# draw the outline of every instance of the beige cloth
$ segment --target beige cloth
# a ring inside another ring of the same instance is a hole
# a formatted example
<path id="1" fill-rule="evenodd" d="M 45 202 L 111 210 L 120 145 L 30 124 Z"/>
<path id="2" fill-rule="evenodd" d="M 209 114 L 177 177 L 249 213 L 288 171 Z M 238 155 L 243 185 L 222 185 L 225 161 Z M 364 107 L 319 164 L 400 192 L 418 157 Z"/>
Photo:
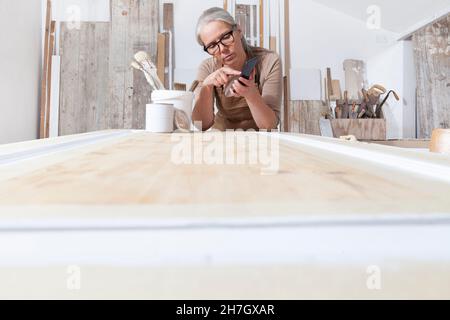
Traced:
<path id="1" fill-rule="evenodd" d="M 262 48 L 252 47 L 252 54 L 251 58 L 255 56 L 259 58 L 256 70 L 256 77 L 255 81 L 263 99 L 268 106 L 275 112 L 279 123 L 282 98 L 282 70 L 280 58 L 276 53 Z M 247 130 L 251 129 L 258 130 L 258 127 L 255 122 L 245 98 L 226 97 L 224 91 L 224 87 L 216 88 L 214 90 L 215 101 L 218 111 L 215 117 L 215 122 L 213 128 L 222 131 L 229 129 L 240 129 Z M 209 58 L 200 65 L 197 77 L 199 84 L 196 90 L 196 96 L 201 89 L 203 81 L 211 74 L 222 67 L 215 58 Z"/>

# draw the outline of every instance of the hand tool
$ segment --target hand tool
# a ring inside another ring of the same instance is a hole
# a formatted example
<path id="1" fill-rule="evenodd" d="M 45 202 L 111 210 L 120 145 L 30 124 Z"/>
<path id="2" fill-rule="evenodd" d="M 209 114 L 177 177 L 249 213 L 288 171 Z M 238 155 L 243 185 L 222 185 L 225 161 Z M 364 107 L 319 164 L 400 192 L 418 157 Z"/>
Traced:
<path id="1" fill-rule="evenodd" d="M 400 101 L 400 97 L 399 96 L 394 90 L 390 90 L 382 102 L 382 103 L 377 106 L 376 111 L 376 116 L 377 118 L 381 118 L 382 114 L 382 108 L 387 101 L 391 93 L 393 93 L 396 100 L 399 101 Z"/>
<path id="2" fill-rule="evenodd" d="M 349 117 L 350 110 L 348 98 L 348 91 L 345 91 L 344 94 L 344 103 L 342 107 L 342 118 L 344 119 L 348 119 Z"/>

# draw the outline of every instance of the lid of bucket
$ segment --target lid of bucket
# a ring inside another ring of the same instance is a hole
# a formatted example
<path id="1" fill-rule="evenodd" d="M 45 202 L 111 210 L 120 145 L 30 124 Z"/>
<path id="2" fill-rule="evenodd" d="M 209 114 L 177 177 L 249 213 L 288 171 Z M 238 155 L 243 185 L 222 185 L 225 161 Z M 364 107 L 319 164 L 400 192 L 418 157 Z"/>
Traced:
<path id="1" fill-rule="evenodd" d="M 190 92 L 183 91 L 167 90 L 154 90 L 151 96 L 152 100 L 161 100 L 176 99 L 193 93 Z"/>

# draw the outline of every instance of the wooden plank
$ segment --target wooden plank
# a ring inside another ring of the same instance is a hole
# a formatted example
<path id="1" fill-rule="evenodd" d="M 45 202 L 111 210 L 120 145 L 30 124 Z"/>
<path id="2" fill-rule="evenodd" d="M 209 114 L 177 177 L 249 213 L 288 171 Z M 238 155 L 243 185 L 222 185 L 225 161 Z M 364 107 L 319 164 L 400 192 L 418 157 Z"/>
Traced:
<path id="1" fill-rule="evenodd" d="M 165 70 L 166 62 L 166 43 L 168 40 L 168 34 L 166 33 L 160 33 L 158 34 L 157 47 L 157 72 L 158 76 L 162 82 L 166 87 L 166 74 Z"/>
<path id="2" fill-rule="evenodd" d="M 174 64 L 175 49 L 174 34 L 174 3 L 163 3 L 163 28 L 166 33 L 165 46 L 165 77 L 164 86 L 167 88 L 173 88 Z"/>
<path id="3" fill-rule="evenodd" d="M 339 80 L 333 80 L 331 81 L 332 91 L 333 93 L 331 97 L 331 100 L 334 101 L 342 100 L 342 94 L 340 82 Z"/>
<path id="4" fill-rule="evenodd" d="M 331 72 L 331 68 L 327 68 L 326 84 L 327 92 L 327 96 L 329 101 L 333 100 L 332 99 L 333 94 L 332 79 Z"/>
<path id="5" fill-rule="evenodd" d="M 46 115 L 47 89 L 48 70 L 49 56 L 50 29 L 51 25 L 51 13 L 52 7 L 51 0 L 47 0 L 46 11 L 45 36 L 44 34 L 44 47 L 43 68 L 43 72 L 41 80 L 40 115 L 40 133 L 39 135 L 41 139 L 46 137 Z"/>
<path id="6" fill-rule="evenodd" d="M 50 34 L 50 38 L 48 52 L 49 57 L 48 60 L 48 69 L 46 73 L 47 74 L 46 87 L 47 91 L 46 95 L 45 114 L 46 114 L 45 121 L 45 138 L 49 138 L 51 115 L 50 104 L 51 106 L 52 88 L 52 59 L 54 51 L 55 39 L 55 33 L 56 21 L 51 21 Z"/>
<path id="7" fill-rule="evenodd" d="M 284 60 L 284 72 L 285 76 L 284 85 L 284 97 L 285 101 L 284 110 L 285 117 L 284 118 L 284 123 L 285 121 L 284 128 L 287 133 L 290 126 L 288 117 L 291 98 L 290 87 L 290 71 L 291 67 L 290 48 L 290 21 L 289 17 L 290 13 L 289 8 L 289 0 L 284 0 Z"/>
<path id="8" fill-rule="evenodd" d="M 328 112 L 328 108 L 323 102 L 318 100 L 316 101 L 310 100 L 312 101 L 291 101 L 290 104 L 291 113 L 290 124 L 290 132 L 312 135 L 321 135 L 320 131 L 319 120 L 321 118 Z"/>
<path id="9" fill-rule="evenodd" d="M 278 140 L 279 175 L 264 176 L 259 172 L 266 164 L 191 165 L 175 163 L 173 157 L 174 148 L 180 147 L 182 142 L 193 141 L 194 135 L 156 135 L 143 132 L 132 132 L 119 138 L 94 143 L 88 139 L 105 133 L 91 134 L 0 146 L 0 161 L 29 152 L 30 158 L 0 166 L 0 242 L 10 244 L 0 246 L 0 298 L 74 298 L 74 291 L 68 290 L 60 275 L 67 275 L 66 267 L 75 264 L 82 272 L 81 288 L 76 298 L 212 298 L 223 299 L 229 297 L 270 299 L 323 298 L 449 298 L 450 292 L 448 284 L 450 253 L 444 243 L 449 243 L 450 191 L 450 168 L 448 157 L 381 146 L 296 135 L 267 135 Z M 375 264 L 382 270 L 383 279 L 389 279 L 389 285 L 375 291 L 367 290 L 367 267 Z M 232 152 L 221 134 L 206 133 L 199 140 L 203 151 L 215 143 L 216 148 Z M 234 133 L 232 137 L 246 142 L 268 136 L 255 133 Z M 69 143 L 70 150 L 54 150 L 63 143 Z M 410 282 L 412 276 L 422 283 Z M 84 140 L 83 146 L 73 145 Z"/>
<path id="10" fill-rule="evenodd" d="M 61 23 L 61 31 L 60 52 L 61 56 L 60 135 L 74 134 L 112 128 L 108 118 L 113 116 L 110 108 L 109 97 L 110 97 L 108 80 L 109 76 L 109 63 L 108 59 L 109 53 L 110 24 L 105 22 L 90 23 L 82 22 L 79 29 L 72 29 L 68 23 Z"/>
<path id="11" fill-rule="evenodd" d="M 429 139 L 434 129 L 441 128 L 445 129 L 450 127 L 450 66 L 448 52 L 448 43 L 450 43 L 450 14 L 443 19 L 414 33 L 413 37 L 415 61 L 417 78 L 418 138 Z"/>
<path id="12" fill-rule="evenodd" d="M 67 23 L 61 23 L 60 40 L 61 72 L 60 101 L 60 112 L 59 119 L 60 135 L 67 135 L 82 132 L 79 128 L 83 116 L 80 111 L 80 105 L 81 105 L 79 88 L 80 76 L 79 60 L 80 50 L 80 36 L 81 30 L 85 24 L 81 24 L 79 29 L 71 29 Z"/>
<path id="13" fill-rule="evenodd" d="M 156 61 L 158 20 L 158 8 L 159 2 L 155 0 L 136 1 L 128 0 L 112 0 L 111 4 L 112 16 L 111 27 L 110 66 L 111 106 L 113 113 L 110 122 L 110 127 L 115 128 L 144 128 L 145 124 L 145 105 L 150 102 L 151 91 L 142 72 L 136 70 L 132 70 L 128 67 L 137 51 L 145 51 L 149 53 L 152 61 Z"/>
<path id="14" fill-rule="evenodd" d="M 290 101 L 289 90 L 289 86 L 288 77 L 286 76 L 284 77 L 283 78 L 283 121 L 282 125 L 284 133 L 285 132 L 289 132 L 290 128 L 289 118 L 290 113 L 289 106 Z"/>
<path id="15" fill-rule="evenodd" d="M 172 3 L 164 3 L 163 6 L 163 29 L 166 31 L 173 31 L 174 27 L 174 4 Z"/>
<path id="16" fill-rule="evenodd" d="M 290 140 L 279 139 L 280 174 L 268 177 L 261 175 L 261 171 L 268 163 L 216 165 L 202 165 L 180 164 L 171 157 L 174 148 L 194 137 L 193 135 L 177 135 L 178 140 L 174 141 L 172 135 L 157 135 L 139 132 L 115 139 L 58 152 L 48 148 L 54 154 L 36 161 L 21 161 L 0 167 L 0 206 L 23 206 L 39 205 L 45 213 L 47 208 L 52 205 L 103 206 L 115 205 L 122 206 L 146 205 L 155 207 L 147 213 L 156 219 L 172 210 L 170 216 L 191 217 L 198 211 L 187 210 L 173 211 L 173 206 L 196 208 L 213 216 L 242 217 L 260 216 L 276 212 L 280 215 L 339 214 L 386 214 L 450 212 L 450 178 L 444 175 L 450 168 L 448 157 L 431 154 L 416 153 L 406 150 L 366 144 L 351 144 L 341 141 L 329 141 L 319 137 L 311 137 L 286 135 Z M 225 148 L 225 140 L 220 140 L 222 133 L 210 133 L 202 142 L 203 150 L 214 141 L 218 148 Z M 100 218 L 104 213 L 94 210 L 73 210 L 74 217 Z M 428 165 L 441 167 L 430 179 Z M 258 133 L 235 133 L 234 136 L 259 137 Z M 404 163 L 420 162 L 416 168 L 409 168 Z M 31 208 L 26 211 L 26 216 L 33 217 L 36 213 Z M 367 160 L 361 160 L 359 156 L 366 157 L 368 152 L 374 164 Z M 332 150 L 342 148 L 348 151 L 345 155 Z M 129 217 L 133 217 L 133 209 L 123 211 Z M 1 210 L 0 218 L 7 216 L 9 211 Z M 61 214 L 61 210 L 54 210 L 55 217 Z M 389 170 L 379 170 L 381 163 Z M 259 192 L 252 192 L 256 184 Z M 137 211 L 135 218 L 143 218 Z M 237 210 L 245 205 L 246 211 Z M 438 179 L 448 179 L 445 183 Z"/>

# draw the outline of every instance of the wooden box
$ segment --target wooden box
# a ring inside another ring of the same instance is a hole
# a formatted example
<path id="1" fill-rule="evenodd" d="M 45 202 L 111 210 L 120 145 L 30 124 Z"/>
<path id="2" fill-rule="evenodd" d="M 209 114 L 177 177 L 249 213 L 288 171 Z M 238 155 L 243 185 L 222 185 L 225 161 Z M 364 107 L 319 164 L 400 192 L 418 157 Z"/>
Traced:
<path id="1" fill-rule="evenodd" d="M 364 140 L 383 141 L 387 139 L 386 123 L 386 119 L 334 119 L 330 121 L 332 126 L 334 137 L 337 138 L 344 136 L 353 135 L 359 140 Z"/>

